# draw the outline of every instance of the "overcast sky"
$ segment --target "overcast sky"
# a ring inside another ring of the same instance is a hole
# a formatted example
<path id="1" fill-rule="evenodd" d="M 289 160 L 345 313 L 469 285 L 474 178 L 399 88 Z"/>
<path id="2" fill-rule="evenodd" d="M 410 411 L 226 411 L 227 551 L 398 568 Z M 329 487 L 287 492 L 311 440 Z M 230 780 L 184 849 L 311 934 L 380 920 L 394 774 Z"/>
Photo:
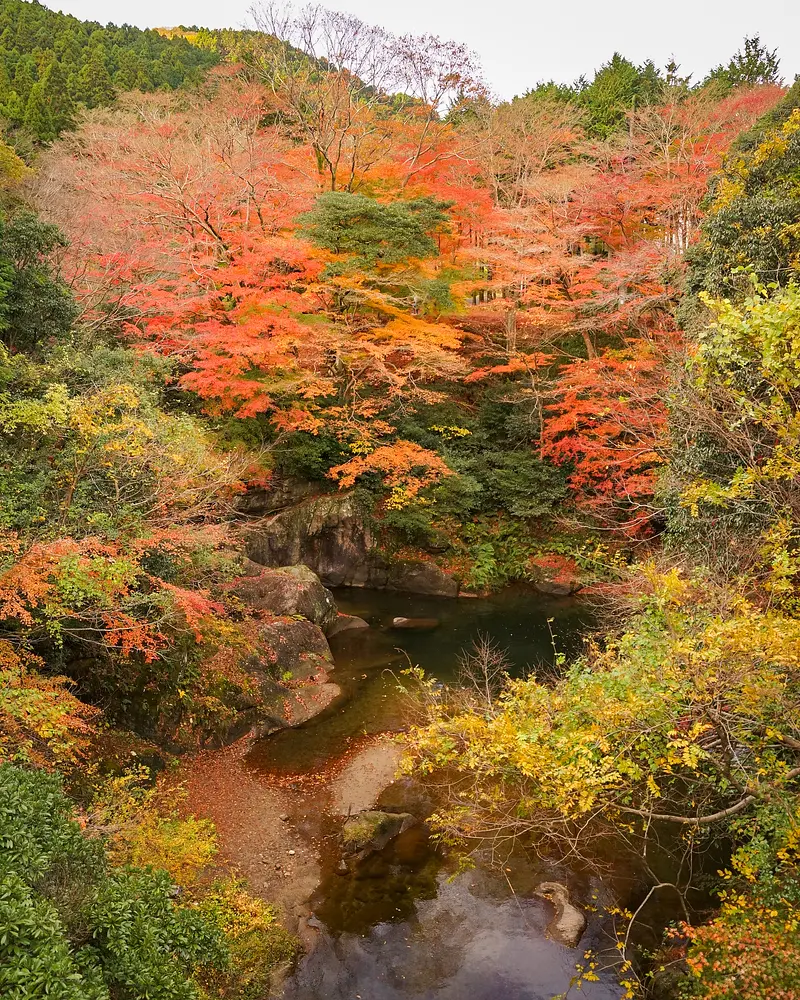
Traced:
<path id="1" fill-rule="evenodd" d="M 649 57 L 662 67 L 673 53 L 685 72 L 701 78 L 709 68 L 727 60 L 739 46 L 744 36 L 758 33 L 770 48 L 778 48 L 784 76 L 789 81 L 800 71 L 800 0 L 625 0 L 481 0 L 394 0 L 390 3 L 367 0 L 324 0 L 323 6 L 352 13 L 397 32 L 431 33 L 464 42 L 478 53 L 491 89 L 500 97 L 510 97 L 545 79 L 569 82 L 605 62 L 616 49 L 639 64 Z M 184 24 L 236 27 L 247 26 L 249 0 L 79 0 L 46 0 L 46 5 L 88 19 L 148 27 Z"/>

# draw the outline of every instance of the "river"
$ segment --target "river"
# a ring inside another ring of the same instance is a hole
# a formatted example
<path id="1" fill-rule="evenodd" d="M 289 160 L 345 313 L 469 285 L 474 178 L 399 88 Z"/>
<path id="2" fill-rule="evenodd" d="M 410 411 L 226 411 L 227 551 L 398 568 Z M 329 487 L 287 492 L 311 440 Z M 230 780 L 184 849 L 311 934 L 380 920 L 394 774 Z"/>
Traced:
<path id="1" fill-rule="evenodd" d="M 584 873 L 556 868 L 519 846 L 491 864 L 479 854 L 476 868 L 458 873 L 455 860 L 432 847 L 424 827 L 414 827 L 353 872 L 341 876 L 335 869 L 341 854 L 334 837 L 341 823 L 328 814 L 325 797 L 312 795 L 294 819 L 304 835 L 322 844 L 322 879 L 310 902 L 317 942 L 285 985 L 285 1000 L 545 1000 L 566 992 L 586 948 L 607 949 L 610 944 L 600 918 L 593 916 L 578 949 L 568 949 L 548 939 L 544 932 L 553 911 L 532 893 L 538 881 L 557 879 L 569 883 L 579 902 L 588 907 L 605 890 Z M 398 694 L 398 675 L 411 662 L 446 683 L 456 680 L 459 654 L 479 635 L 487 635 L 506 651 L 512 674 L 555 663 L 555 651 L 575 655 L 592 620 L 588 607 L 573 599 L 550 599 L 521 588 L 486 599 L 443 599 L 361 590 L 334 591 L 340 611 L 365 618 L 372 628 L 334 636 L 335 678 L 343 693 L 330 707 L 307 723 L 256 742 L 248 754 L 247 766 L 272 781 L 307 782 L 379 735 L 401 731 L 408 721 L 404 701 Z M 602 975 L 598 982 L 584 984 L 578 995 L 594 1000 L 618 998 L 623 993 L 612 975 Z M 403 782 L 389 790 L 392 805 L 413 810 L 420 791 Z M 390 629 L 394 616 L 439 619 L 436 629 L 421 631 Z"/>

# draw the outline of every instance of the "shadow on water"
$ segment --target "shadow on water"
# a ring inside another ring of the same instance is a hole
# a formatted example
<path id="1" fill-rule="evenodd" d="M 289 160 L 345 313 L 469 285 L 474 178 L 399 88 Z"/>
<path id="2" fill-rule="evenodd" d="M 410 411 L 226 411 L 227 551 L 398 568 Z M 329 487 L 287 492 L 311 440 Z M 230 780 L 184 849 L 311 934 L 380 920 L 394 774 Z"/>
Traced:
<path id="1" fill-rule="evenodd" d="M 554 874 L 519 848 L 498 867 L 479 863 L 475 870 L 455 874 L 452 860 L 432 848 L 423 825 L 411 829 L 343 875 L 336 872 L 337 849 L 323 857 L 324 877 L 311 902 L 319 941 L 286 985 L 285 1000 L 546 1000 L 566 991 L 584 950 L 599 944 L 600 925 L 592 920 L 578 950 L 567 949 L 546 938 L 545 929 L 553 913 L 532 892 L 538 881 L 554 877 L 569 879 L 587 905 L 593 887 L 567 872 Z M 335 590 L 339 610 L 365 618 L 372 628 L 339 634 L 331 643 L 336 662 L 334 677 L 343 693 L 328 709 L 302 726 L 273 735 L 253 746 L 247 762 L 262 773 L 290 780 L 321 773 L 366 737 L 400 730 L 407 722 L 398 689 L 398 672 L 413 663 L 445 683 L 456 680 L 459 655 L 481 634 L 488 635 L 506 652 L 513 675 L 554 664 L 556 651 L 575 656 L 593 623 L 590 609 L 574 599 L 550 599 L 521 588 L 486 599 L 453 600 L 365 590 Z M 623 993 L 611 977 L 583 985 L 580 995 L 590 1000 L 613 1000 Z M 438 618 L 439 626 L 429 631 L 391 629 L 393 617 Z M 392 805 L 415 811 L 414 803 L 399 801 Z"/>

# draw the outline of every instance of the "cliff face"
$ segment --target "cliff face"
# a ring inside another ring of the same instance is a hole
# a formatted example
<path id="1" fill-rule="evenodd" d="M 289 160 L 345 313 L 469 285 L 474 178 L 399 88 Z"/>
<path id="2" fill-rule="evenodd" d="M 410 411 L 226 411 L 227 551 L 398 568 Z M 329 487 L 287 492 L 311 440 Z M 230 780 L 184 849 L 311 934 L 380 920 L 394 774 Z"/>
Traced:
<path id="1" fill-rule="evenodd" d="M 459 593 L 459 582 L 432 562 L 412 560 L 392 560 L 380 550 L 368 511 L 352 494 L 317 496 L 273 514 L 269 514 L 244 529 L 244 546 L 248 558 L 263 566 L 305 565 L 315 572 L 325 586 L 348 586 L 395 590 L 431 595 L 454 597 Z"/>

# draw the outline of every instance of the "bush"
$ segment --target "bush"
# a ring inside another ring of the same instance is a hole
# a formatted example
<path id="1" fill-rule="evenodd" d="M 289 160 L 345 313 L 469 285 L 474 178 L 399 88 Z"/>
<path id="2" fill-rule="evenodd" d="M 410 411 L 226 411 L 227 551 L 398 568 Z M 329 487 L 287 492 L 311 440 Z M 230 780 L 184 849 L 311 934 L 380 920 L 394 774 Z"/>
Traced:
<path id="1" fill-rule="evenodd" d="M 195 909 L 176 905 L 174 886 L 165 872 L 109 866 L 102 843 L 85 837 L 57 777 L 4 764 L 0 768 L 0 966 L 0 994 L 10 1000 L 33 1000 L 38 997 L 65 1000 L 99 1000 L 114 996 L 152 1000 L 192 1000 L 199 995 L 194 973 L 205 964 L 225 965 L 226 953 L 224 938 L 215 922 Z"/>

